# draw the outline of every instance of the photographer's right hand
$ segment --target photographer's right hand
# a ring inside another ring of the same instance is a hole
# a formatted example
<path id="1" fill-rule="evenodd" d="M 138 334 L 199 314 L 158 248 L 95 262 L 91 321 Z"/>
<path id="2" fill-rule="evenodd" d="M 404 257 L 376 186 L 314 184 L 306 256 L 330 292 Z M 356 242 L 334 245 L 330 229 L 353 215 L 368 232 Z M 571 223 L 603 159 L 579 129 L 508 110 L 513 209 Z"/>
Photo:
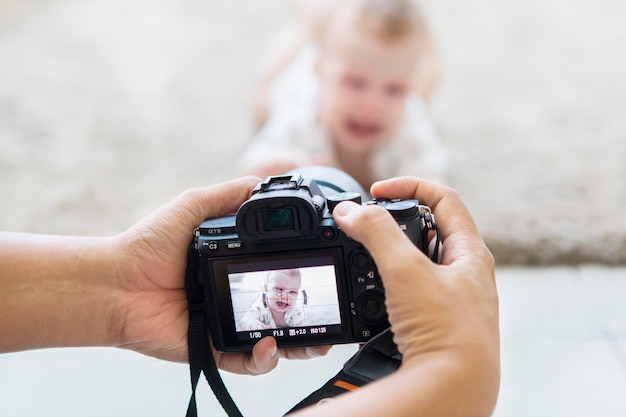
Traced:
<path id="1" fill-rule="evenodd" d="M 403 365 L 397 373 L 386 379 L 391 397 L 384 403 L 394 403 L 394 398 L 399 397 L 395 407 L 407 406 L 408 415 L 489 415 L 495 406 L 499 385 L 499 346 L 498 305 L 493 258 L 483 241 L 467 209 L 456 192 L 433 183 L 413 178 L 403 177 L 374 184 L 370 192 L 377 198 L 418 199 L 431 208 L 440 224 L 443 247 L 442 265 L 438 265 L 432 262 L 408 239 L 388 212 L 380 206 L 363 206 L 343 201 L 334 210 L 334 217 L 339 226 L 350 236 L 363 244 L 374 258 L 384 283 L 386 295 L 386 305 L 396 344 L 403 355 Z M 418 395 L 409 405 L 400 388 L 401 384 L 390 382 L 400 374 L 412 391 L 407 397 Z M 378 406 L 363 393 L 364 415 L 371 415 Z"/>

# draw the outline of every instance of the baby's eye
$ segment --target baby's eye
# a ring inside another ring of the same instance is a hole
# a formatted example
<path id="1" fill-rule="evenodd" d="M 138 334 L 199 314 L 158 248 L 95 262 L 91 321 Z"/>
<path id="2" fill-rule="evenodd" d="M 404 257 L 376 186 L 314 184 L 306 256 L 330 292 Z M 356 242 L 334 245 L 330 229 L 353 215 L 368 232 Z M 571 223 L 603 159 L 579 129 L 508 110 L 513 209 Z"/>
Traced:
<path id="1" fill-rule="evenodd" d="M 406 86 L 401 84 L 388 84 L 385 89 L 388 95 L 393 97 L 397 97 L 405 95 L 407 90 Z"/>
<path id="2" fill-rule="evenodd" d="M 297 291 L 291 291 L 290 290 L 289 295 L 296 297 L 297 297 L 298 293 Z"/>
<path id="3" fill-rule="evenodd" d="M 364 89 L 367 85 L 366 81 L 362 78 L 357 76 L 350 75 L 347 75 L 342 78 L 342 83 L 347 87 L 356 90 L 360 90 Z"/>

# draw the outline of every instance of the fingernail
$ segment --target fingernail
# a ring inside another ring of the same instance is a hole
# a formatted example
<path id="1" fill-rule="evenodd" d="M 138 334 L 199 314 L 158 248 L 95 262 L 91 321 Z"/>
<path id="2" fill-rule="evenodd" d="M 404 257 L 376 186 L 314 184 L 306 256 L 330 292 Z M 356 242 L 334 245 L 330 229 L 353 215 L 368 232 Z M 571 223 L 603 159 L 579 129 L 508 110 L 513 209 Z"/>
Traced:
<path id="1" fill-rule="evenodd" d="M 323 355 L 322 351 L 320 351 L 320 348 L 314 347 L 306 347 L 305 350 L 307 357 L 311 358 L 315 358 L 319 357 Z"/>
<path id="2" fill-rule="evenodd" d="M 275 346 L 270 349 L 269 353 L 272 358 L 277 356 L 278 352 L 277 346 Z"/>

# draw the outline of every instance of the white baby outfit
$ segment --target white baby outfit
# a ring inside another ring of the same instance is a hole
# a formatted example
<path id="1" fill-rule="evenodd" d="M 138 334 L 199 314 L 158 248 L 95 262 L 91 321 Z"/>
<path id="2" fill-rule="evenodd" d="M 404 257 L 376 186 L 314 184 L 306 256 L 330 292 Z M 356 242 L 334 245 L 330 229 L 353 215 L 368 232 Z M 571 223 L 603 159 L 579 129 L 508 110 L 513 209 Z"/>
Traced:
<path id="1" fill-rule="evenodd" d="M 259 297 L 252 305 L 248 312 L 240 319 L 237 328 L 241 330 L 260 330 L 266 328 L 277 328 L 268 305 L 264 302 L 263 297 Z M 284 322 L 290 327 L 295 327 L 305 319 L 304 312 L 302 306 L 295 306 L 284 313 Z"/>
<path id="2" fill-rule="evenodd" d="M 315 164 L 331 155 L 330 139 L 317 119 L 317 103 L 319 92 L 319 79 L 313 70 L 319 52 L 315 47 L 310 46 L 302 49 L 290 66 L 285 69 L 275 80 L 271 86 L 269 98 L 269 120 L 258 132 L 244 152 L 239 161 L 241 170 L 254 171 L 254 167 L 273 162 L 293 163 L 299 166 Z M 447 166 L 447 157 L 422 99 L 417 94 L 411 94 L 406 101 L 403 119 L 395 137 L 383 142 L 375 154 L 371 169 L 375 180 L 407 175 L 429 178 L 443 174 Z"/>

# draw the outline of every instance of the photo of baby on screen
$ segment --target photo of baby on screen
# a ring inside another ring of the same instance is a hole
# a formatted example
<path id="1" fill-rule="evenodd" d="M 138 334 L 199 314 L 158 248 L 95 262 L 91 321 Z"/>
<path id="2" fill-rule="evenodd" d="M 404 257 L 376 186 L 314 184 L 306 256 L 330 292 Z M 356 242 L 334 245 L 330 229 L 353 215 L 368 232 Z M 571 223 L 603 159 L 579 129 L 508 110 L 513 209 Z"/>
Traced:
<path id="1" fill-rule="evenodd" d="M 236 331 L 246 331 L 337 324 L 341 324 L 338 301 L 335 271 L 333 264 L 319 266 L 274 270 L 249 272 L 242 274 L 229 274 L 229 278 Z"/>

